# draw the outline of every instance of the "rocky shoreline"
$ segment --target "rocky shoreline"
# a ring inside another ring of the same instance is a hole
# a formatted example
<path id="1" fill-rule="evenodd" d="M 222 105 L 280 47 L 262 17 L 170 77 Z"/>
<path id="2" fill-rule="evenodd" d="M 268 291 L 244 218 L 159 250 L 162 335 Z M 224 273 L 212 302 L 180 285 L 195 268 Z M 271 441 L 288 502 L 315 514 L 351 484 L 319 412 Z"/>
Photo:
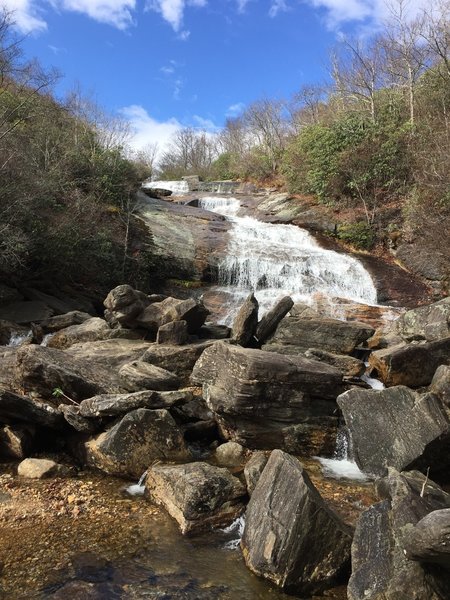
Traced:
<path id="1" fill-rule="evenodd" d="M 450 497 L 441 487 L 449 484 L 450 428 L 450 298 L 412 310 L 376 329 L 365 321 L 332 319 L 285 297 L 260 319 L 257 300 L 251 294 L 241 307 L 231 329 L 207 322 L 208 312 L 200 300 L 147 295 L 123 284 L 106 297 L 104 319 L 79 311 L 33 320 L 33 328 L 20 338 L 21 325 L 1 321 L 0 406 L 0 455 L 3 461 L 16 461 L 19 476 L 2 476 L 0 524 L 21 510 L 12 491 L 27 481 L 49 481 L 66 487 L 63 497 L 48 507 L 52 516 L 79 518 L 85 514 L 112 516 L 97 497 L 92 507 L 80 486 L 85 473 L 94 468 L 110 476 L 136 480 L 147 470 L 144 506 L 153 511 L 161 505 L 178 524 L 181 533 L 190 536 L 225 527 L 245 512 L 245 525 L 241 545 L 247 567 L 288 593 L 302 597 L 322 594 L 347 580 L 350 600 L 397 598 L 443 600 L 448 597 L 448 537 Z M 366 494 L 350 520 L 337 510 L 333 492 L 317 486 L 297 457 L 333 457 L 338 429 L 346 424 L 356 464 L 375 484 L 375 496 Z M 387 386 L 381 390 L 369 389 L 367 375 L 376 376 Z M 38 512 L 30 495 L 31 511 L 38 522 L 49 516 Z M 3 589 L 8 589 L 8 561 L 1 571 Z"/>

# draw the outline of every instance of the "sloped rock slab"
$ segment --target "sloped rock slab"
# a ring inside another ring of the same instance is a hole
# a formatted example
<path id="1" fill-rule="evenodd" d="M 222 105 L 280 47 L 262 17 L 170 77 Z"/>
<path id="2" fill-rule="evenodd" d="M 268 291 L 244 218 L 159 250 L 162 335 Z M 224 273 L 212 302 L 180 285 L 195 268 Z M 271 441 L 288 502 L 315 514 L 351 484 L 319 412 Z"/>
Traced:
<path id="1" fill-rule="evenodd" d="M 141 360 L 176 374 L 180 379 L 180 383 L 187 383 L 194 367 L 198 359 L 204 351 L 216 342 L 209 340 L 182 346 L 175 346 L 155 344 L 151 344 L 143 355 Z"/>
<path id="2" fill-rule="evenodd" d="M 241 544 L 247 566 L 257 574 L 270 580 L 287 592 L 305 596 L 322 592 L 333 585 L 339 578 L 349 570 L 350 551 L 352 532 L 326 504 L 297 459 L 279 450 L 274 450 L 252 494 L 246 513 L 246 522 Z"/>
<path id="3" fill-rule="evenodd" d="M 281 299 L 273 308 L 264 315 L 258 323 L 255 336 L 259 345 L 264 344 L 267 339 L 276 331 L 278 325 L 291 309 L 293 307 L 294 303 L 291 297 L 287 296 Z"/>
<path id="4" fill-rule="evenodd" d="M 382 476 L 386 475 L 388 467 L 393 467 L 399 470 L 410 468 L 426 468 L 430 466 L 435 472 L 444 471 L 450 464 L 450 424 L 444 408 L 440 400 L 431 394 L 420 395 L 402 385 L 382 390 L 372 390 L 352 389 L 339 396 L 337 401 L 343 413 L 346 424 L 350 432 L 355 460 L 361 470 L 369 474 Z"/>
<path id="5" fill-rule="evenodd" d="M 395 323 L 395 327 L 397 332 L 404 340 L 408 341 L 419 340 L 434 341 L 445 338 L 450 336 L 450 296 L 435 303 L 408 311 L 399 318 Z"/>
<path id="6" fill-rule="evenodd" d="M 88 465 L 95 467 L 109 474 L 139 478 L 146 469 L 156 460 L 175 461 L 186 461 L 192 457 L 186 446 L 182 433 L 167 410 L 149 410 L 141 408 L 130 412 L 113 427 L 85 444 L 85 459 Z"/>
<path id="7" fill-rule="evenodd" d="M 64 420 L 60 411 L 48 404 L 34 400 L 30 398 L 13 393 L 6 390 L 0 390 L 0 421 L 6 423 L 19 422 L 23 422 L 53 429 L 61 429 L 64 425 Z"/>
<path id="8" fill-rule="evenodd" d="M 180 384 L 179 378 L 173 373 L 160 367 L 141 361 L 133 361 L 122 366 L 119 372 L 119 374 L 123 387 L 132 392 L 147 390 L 176 390 Z"/>
<path id="9" fill-rule="evenodd" d="M 240 308 L 233 323 L 231 337 L 234 342 L 243 346 L 249 345 L 253 339 L 255 334 L 258 322 L 258 315 L 259 305 L 253 293 L 249 295 Z"/>
<path id="10" fill-rule="evenodd" d="M 108 417 L 119 416 L 131 411 L 139 408 L 154 409 L 167 409 L 184 403 L 188 401 L 192 398 L 192 394 L 188 391 L 184 391 L 180 390 L 179 392 L 167 392 L 143 391 L 126 394 L 99 395 L 82 401 L 79 407 L 81 416 L 88 418 Z"/>
<path id="11" fill-rule="evenodd" d="M 450 507 L 450 496 L 420 473 L 414 471 L 401 474 L 392 469 L 387 478 L 378 483 L 378 492 L 384 500 L 374 505 L 362 514 L 357 525 L 352 546 L 352 574 L 347 588 L 348 600 L 447 600 L 450 596 L 450 579 L 446 570 L 440 567 L 430 566 L 408 559 L 405 550 L 411 530 L 420 520 L 433 511 Z"/>
<path id="12" fill-rule="evenodd" d="M 159 465 L 153 467 L 149 470 L 146 483 L 146 495 L 159 504 L 163 505 L 169 513 L 178 523 L 183 534 L 193 533 L 203 531 L 211 527 L 225 526 L 238 517 L 244 510 L 243 502 L 246 495 L 246 489 L 237 478 L 231 475 L 227 469 L 213 466 L 203 462 L 197 462 L 189 464 L 173 466 Z"/>
<path id="13" fill-rule="evenodd" d="M 205 351 L 196 364 L 192 376 L 192 381 L 203 385 L 203 394 L 209 407 L 215 414 L 224 437 L 250 448 L 261 449 L 283 448 L 289 451 L 315 455 L 330 451 L 335 439 L 337 421 L 335 399 L 342 389 L 342 374 L 333 367 L 297 356 L 285 356 L 253 349 L 246 349 L 219 341 Z"/>

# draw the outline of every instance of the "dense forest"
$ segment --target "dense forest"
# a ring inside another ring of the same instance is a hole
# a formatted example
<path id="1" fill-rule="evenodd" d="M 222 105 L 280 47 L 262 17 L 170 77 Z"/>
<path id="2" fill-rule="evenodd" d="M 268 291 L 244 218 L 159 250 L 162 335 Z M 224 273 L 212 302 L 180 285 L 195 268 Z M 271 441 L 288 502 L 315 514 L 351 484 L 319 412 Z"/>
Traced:
<path id="1" fill-rule="evenodd" d="M 338 232 L 341 238 L 363 248 L 370 249 L 376 241 L 392 245 L 400 235 L 407 240 L 428 227 L 436 238 L 445 239 L 450 210 L 450 3 L 446 0 L 430 3 L 430 9 L 411 19 L 406 0 L 396 0 L 389 4 L 389 16 L 382 29 L 369 38 L 353 39 L 342 37 L 330 55 L 329 82 L 325 85 L 305 85 L 289 100 L 259 99 L 252 104 L 237 118 L 229 119 L 221 132 L 213 136 L 187 128 L 178 132 L 160 164 L 162 178 L 172 179 L 187 173 L 198 173 L 206 179 L 251 179 L 285 187 L 293 193 L 313 195 L 319 202 L 341 212 L 344 224 Z"/>
<path id="2" fill-rule="evenodd" d="M 124 124 L 105 114 L 91 101 L 75 90 L 62 101 L 56 99 L 51 90 L 59 75 L 53 71 L 46 71 L 35 61 L 28 60 L 23 56 L 20 40 L 16 38 L 10 16 L 4 12 L 0 19 L 0 279 L 12 283 L 27 281 L 49 282 L 51 287 L 75 284 L 98 286 L 99 293 L 118 283 L 128 281 L 137 285 L 151 266 L 151 253 L 143 241 L 148 234 L 133 216 L 135 209 L 135 190 L 149 173 L 147 165 L 136 156 L 131 160 L 125 144 L 127 131 Z"/>

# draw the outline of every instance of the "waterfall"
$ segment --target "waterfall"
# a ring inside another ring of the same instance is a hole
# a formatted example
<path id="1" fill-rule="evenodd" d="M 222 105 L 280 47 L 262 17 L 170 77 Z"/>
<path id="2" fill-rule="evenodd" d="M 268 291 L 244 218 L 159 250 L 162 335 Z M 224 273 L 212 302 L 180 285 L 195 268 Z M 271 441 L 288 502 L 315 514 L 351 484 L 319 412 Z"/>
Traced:
<path id="1" fill-rule="evenodd" d="M 175 195 L 180 195 L 189 193 L 189 187 L 187 181 L 147 181 L 143 183 L 142 187 L 147 189 L 156 188 L 163 189 L 171 191 Z"/>
<path id="2" fill-rule="evenodd" d="M 356 259 L 350 256 L 321 248 L 307 231 L 292 225 L 265 223 L 249 216 L 237 217 L 240 205 L 236 198 L 208 197 L 200 200 L 199 207 L 225 215 L 233 225 L 230 231 L 226 255 L 218 265 L 218 283 L 224 291 L 233 294 L 229 304 L 237 309 L 249 292 L 254 290 L 260 305 L 260 315 L 270 309 L 279 298 L 289 294 L 295 302 L 313 303 L 313 295 L 319 293 L 325 298 L 338 297 L 366 304 L 376 304 L 376 290 L 370 275 Z M 225 324 L 230 324 L 233 315 L 231 310 Z"/>
<path id="3" fill-rule="evenodd" d="M 320 457 L 316 457 L 322 467 L 324 475 L 338 479 L 342 478 L 361 481 L 367 481 L 367 477 L 358 467 L 352 458 L 350 434 L 348 428 L 344 426 L 338 429 L 336 440 L 336 445 L 333 457 L 331 459 Z"/>

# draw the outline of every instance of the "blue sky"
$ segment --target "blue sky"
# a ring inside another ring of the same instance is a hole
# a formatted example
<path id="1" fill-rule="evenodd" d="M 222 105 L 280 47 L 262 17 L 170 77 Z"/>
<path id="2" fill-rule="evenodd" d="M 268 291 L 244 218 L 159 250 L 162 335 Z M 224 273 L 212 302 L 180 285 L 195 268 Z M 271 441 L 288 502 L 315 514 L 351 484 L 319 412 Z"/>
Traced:
<path id="1" fill-rule="evenodd" d="M 227 116 L 235 116 L 248 104 L 262 97 L 288 98 L 304 84 L 326 80 L 327 53 L 341 31 L 356 32 L 376 27 L 385 13 L 382 0 L 0 0 L 0 5 L 14 12 L 17 28 L 26 35 L 23 45 L 27 56 L 36 56 L 44 65 L 57 67 L 63 75 L 56 92 L 61 96 L 78 83 L 83 91 L 93 95 L 102 106 L 129 119 L 135 133 L 134 144 L 138 147 L 156 141 L 162 145 L 179 126 L 189 125 L 208 129 L 221 128 Z"/>

